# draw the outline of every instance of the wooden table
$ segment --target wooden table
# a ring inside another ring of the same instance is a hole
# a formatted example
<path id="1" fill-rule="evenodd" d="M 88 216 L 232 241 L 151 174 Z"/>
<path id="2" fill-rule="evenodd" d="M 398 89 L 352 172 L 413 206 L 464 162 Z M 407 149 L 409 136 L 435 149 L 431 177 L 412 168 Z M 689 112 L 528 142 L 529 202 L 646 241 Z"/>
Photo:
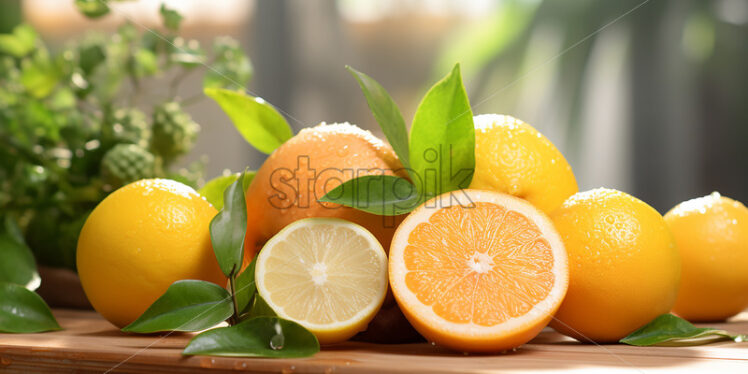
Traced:
<path id="1" fill-rule="evenodd" d="M 578 343 L 547 329 L 530 343 L 511 353 L 500 355 L 464 355 L 427 344 L 391 345 L 379 345 L 353 342 L 327 347 L 313 357 L 304 359 L 250 359 L 215 357 L 183 357 L 180 353 L 192 334 L 172 334 L 168 336 L 137 336 L 123 333 L 91 311 L 54 310 L 56 317 L 65 330 L 56 332 L 37 334 L 0 334 L 0 372 L 77 372 L 176 373 L 191 372 L 201 370 L 208 372 L 226 372 L 235 371 L 299 373 L 317 372 L 326 373 L 373 373 L 377 372 L 404 373 L 469 373 L 568 372 L 681 373 L 685 372 L 732 373 L 748 373 L 748 343 L 717 343 L 705 346 L 672 348 L 668 347 L 650 347 L 644 348 L 621 345 L 598 346 Z M 741 333 L 748 333 L 748 313 L 743 313 L 728 323 L 711 325 Z"/>

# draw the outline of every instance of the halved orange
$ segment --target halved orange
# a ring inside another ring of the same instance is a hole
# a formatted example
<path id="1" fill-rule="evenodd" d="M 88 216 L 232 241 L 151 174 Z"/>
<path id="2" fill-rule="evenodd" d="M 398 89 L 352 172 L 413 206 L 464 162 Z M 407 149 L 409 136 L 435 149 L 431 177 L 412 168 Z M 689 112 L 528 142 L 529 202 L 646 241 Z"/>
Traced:
<path id="1" fill-rule="evenodd" d="M 479 190 L 461 190 L 444 194 L 428 201 L 412 212 L 397 229 L 389 253 L 389 278 L 394 295 L 403 312 L 413 326 L 428 340 L 453 349 L 466 352 L 497 352 L 517 347 L 532 339 L 546 326 L 561 303 L 568 287 L 568 258 L 562 242 L 552 223 L 546 215 L 526 201 L 506 194 Z"/>

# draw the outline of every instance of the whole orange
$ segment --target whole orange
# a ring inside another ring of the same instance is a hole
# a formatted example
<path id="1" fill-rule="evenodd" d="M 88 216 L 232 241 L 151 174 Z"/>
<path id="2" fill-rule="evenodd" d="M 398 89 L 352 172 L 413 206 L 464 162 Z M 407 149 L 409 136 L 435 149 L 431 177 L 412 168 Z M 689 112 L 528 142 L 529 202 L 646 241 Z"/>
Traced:
<path id="1" fill-rule="evenodd" d="M 682 260 L 682 274 L 680 288 L 673 312 L 690 321 L 722 321 L 744 310 L 748 305 L 748 208 L 739 202 L 722 196 L 716 192 L 710 195 L 680 203 L 664 216 L 675 238 Z"/>
<path id="2" fill-rule="evenodd" d="M 77 268 L 83 288 L 93 307 L 108 320 L 119 327 L 129 324 L 142 314 L 175 281 L 185 279 L 199 279 L 213 282 L 225 287 L 226 279 L 220 269 L 213 251 L 209 231 L 209 223 L 218 211 L 191 188 L 176 181 L 161 179 L 146 179 L 129 184 L 111 193 L 95 208 L 87 219 L 79 236 L 77 250 Z"/>
<path id="3" fill-rule="evenodd" d="M 273 152 L 257 172 L 246 194 L 248 218 L 247 235 L 245 241 L 245 262 L 249 263 L 265 242 L 290 223 L 304 218 L 317 217 L 336 217 L 356 223 L 371 231 L 385 249 L 389 248 L 390 242 L 395 229 L 403 217 L 390 217 L 380 216 L 336 204 L 318 202 L 325 194 L 344 182 L 359 176 L 379 174 L 394 175 L 402 172 L 402 166 L 390 146 L 368 132 L 348 123 L 330 124 L 323 123 L 317 126 L 304 129 Z"/>
<path id="4" fill-rule="evenodd" d="M 474 116 L 475 132 L 475 171 L 470 188 L 502 192 L 525 199 L 547 214 L 559 207 L 567 198 L 578 191 L 577 183 L 571 167 L 559 150 L 544 136 L 529 124 L 507 115 L 486 114 Z"/>
<path id="5" fill-rule="evenodd" d="M 668 313 L 675 302 L 681 270 L 679 255 L 673 238 L 662 216 L 654 209 L 635 197 L 619 191 L 601 188 L 575 194 L 564 202 L 561 207 L 554 211 L 550 216 L 563 241 L 569 256 L 569 287 L 566 297 L 550 325 L 558 331 L 584 342 L 616 342 L 661 314 Z"/>

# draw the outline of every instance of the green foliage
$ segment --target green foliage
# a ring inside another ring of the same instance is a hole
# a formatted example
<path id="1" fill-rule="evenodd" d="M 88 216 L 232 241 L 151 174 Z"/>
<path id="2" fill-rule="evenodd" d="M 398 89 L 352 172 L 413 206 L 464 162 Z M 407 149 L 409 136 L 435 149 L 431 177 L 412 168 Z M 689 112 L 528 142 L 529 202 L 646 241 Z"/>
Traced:
<path id="1" fill-rule="evenodd" d="M 183 19 L 183 16 L 174 10 L 169 8 L 162 4 L 160 8 L 160 14 L 162 18 L 163 23 L 165 27 L 173 31 L 177 31 Z"/>
<path id="2" fill-rule="evenodd" d="M 372 175 L 356 178 L 345 182 L 329 192 L 318 201 L 338 203 L 375 214 L 391 216 L 407 213 L 419 205 L 421 198 L 414 185 L 407 180 L 399 177 L 386 175 Z"/>
<path id="3" fill-rule="evenodd" d="M 3 303 L 0 307 L 0 332 L 19 333 L 31 333 L 58 330 L 62 329 L 57 322 L 46 304 L 40 296 L 21 285 L 5 282 L 0 282 L 0 299 Z"/>
<path id="4" fill-rule="evenodd" d="M 451 191 L 469 187 L 475 165 L 475 137 L 472 111 L 462 82 L 459 65 L 456 65 L 450 74 L 437 83 L 428 91 L 416 110 L 411 129 L 410 146 L 411 166 L 418 177 L 414 178 L 415 185 L 426 199 Z M 431 178 L 431 173 L 435 173 L 435 178 Z"/>
<path id="5" fill-rule="evenodd" d="M 243 137 L 256 149 L 267 154 L 271 152 L 293 136 L 293 132 L 284 117 L 271 105 L 262 99 L 253 97 L 242 92 L 223 89 L 205 88 L 205 94 L 217 102 L 232 121 L 234 125 Z"/>
<path id="6" fill-rule="evenodd" d="M 135 181 L 146 178 L 153 178 L 156 174 L 156 157 L 146 149 L 141 146 L 134 144 L 121 143 L 116 145 L 104 154 L 101 163 L 101 174 L 104 182 L 116 188 Z"/>
<path id="7" fill-rule="evenodd" d="M 200 331 L 214 326 L 230 317 L 233 313 L 231 297 L 225 289 L 215 284 L 199 280 L 181 280 L 172 284 L 162 296 L 158 299 L 136 320 L 121 330 L 126 332 L 149 333 L 163 331 Z"/>
<path id="8" fill-rule="evenodd" d="M 384 88 L 372 78 L 365 74 L 347 66 L 346 68 L 350 71 L 358 82 L 370 108 L 380 127 L 403 165 L 406 169 L 410 168 L 410 158 L 408 146 L 408 135 L 405 123 L 401 113 L 397 105 Z"/>
<path id="9" fill-rule="evenodd" d="M 75 250 L 78 233 L 88 213 L 110 192 L 128 182 L 145 177 L 172 178 L 196 187 L 201 182 L 203 162 L 197 162 L 187 167 L 176 168 L 176 162 L 193 148 L 200 128 L 184 108 L 193 98 L 182 100 L 177 96 L 177 88 L 187 74 L 203 74 L 202 80 L 214 87 L 230 86 L 238 90 L 251 77 L 251 64 L 237 42 L 223 36 L 206 49 L 213 52 L 207 56 L 196 40 L 179 37 L 177 33 L 182 17 L 175 11 L 162 6 L 163 32 L 141 31 L 133 24 L 125 23 L 112 33 L 89 32 L 82 39 L 67 41 L 57 53 L 51 53 L 30 25 L 20 25 L 7 34 L 0 34 L 0 174 L 0 220 L 10 218 L 16 220 L 40 264 L 75 268 Z M 107 2 L 78 0 L 74 3 L 82 13 L 91 18 L 102 17 L 110 11 Z M 166 97 L 144 99 L 144 78 L 169 88 Z M 215 61 L 221 76 L 203 65 L 203 61 Z"/>
<path id="10" fill-rule="evenodd" d="M 672 314 L 664 314 L 657 317 L 652 321 L 619 341 L 622 343 L 637 346 L 688 346 L 701 345 L 723 340 L 731 340 L 740 342 L 748 340 L 748 335 L 732 334 L 726 331 L 712 328 L 701 328 L 697 327 L 685 320 Z"/>
<path id="11" fill-rule="evenodd" d="M 217 209 L 220 210 L 223 208 L 223 195 L 226 188 L 232 184 L 242 174 L 238 173 L 231 174 L 226 171 L 228 174 L 217 177 L 209 181 L 201 188 L 197 191 L 209 202 Z M 245 193 L 256 173 L 251 171 L 245 171 L 244 173 L 243 188 Z"/>
<path id="12" fill-rule="evenodd" d="M 337 203 L 379 215 L 397 215 L 409 212 L 425 201 L 440 194 L 469 187 L 475 167 L 475 133 L 472 112 L 463 84 L 458 63 L 451 72 L 430 89 L 420 103 L 413 120 L 409 143 L 404 122 L 398 108 L 385 89 L 372 78 L 349 67 L 354 76 L 358 81 L 370 107 L 380 126 L 400 158 L 406 160 L 406 168 L 412 182 L 395 176 L 365 176 L 347 181 L 326 194 L 320 201 Z"/>
<path id="13" fill-rule="evenodd" d="M 153 116 L 151 149 L 155 152 L 167 160 L 172 160 L 190 151 L 194 145 L 200 128 L 198 124 L 192 120 L 191 116 L 182 109 L 181 105 L 177 102 L 167 102 L 155 108 Z"/>
<path id="14" fill-rule="evenodd" d="M 36 269 L 36 264 L 33 255 L 31 251 L 24 242 L 19 240 L 8 233 L 0 233 L 0 282 L 6 282 L 21 285 L 32 291 L 39 287 L 40 281 L 39 275 Z"/>
<path id="15" fill-rule="evenodd" d="M 243 186 L 243 175 L 234 181 L 230 186 L 225 189 L 224 196 L 224 206 L 214 218 L 210 221 L 210 232 L 212 245 L 219 265 L 223 273 L 228 277 L 232 277 L 236 275 L 241 268 L 244 254 L 244 241 L 247 225 L 247 207 L 245 201 L 245 196 Z"/>
<path id="16" fill-rule="evenodd" d="M 313 334 L 297 323 L 275 317 L 264 316 L 250 319 L 233 326 L 213 329 L 200 334 L 191 340 L 183 352 L 184 355 L 202 355 L 248 357 L 283 357 L 287 358 L 311 356 L 319 351 L 319 343 Z"/>

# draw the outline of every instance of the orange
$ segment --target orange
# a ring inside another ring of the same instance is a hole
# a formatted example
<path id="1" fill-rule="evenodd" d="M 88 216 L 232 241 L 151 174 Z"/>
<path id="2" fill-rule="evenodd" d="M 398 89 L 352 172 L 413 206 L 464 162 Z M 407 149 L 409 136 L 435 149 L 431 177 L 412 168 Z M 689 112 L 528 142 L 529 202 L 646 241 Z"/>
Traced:
<path id="1" fill-rule="evenodd" d="M 441 345 L 464 352 L 496 352 L 520 346 L 536 336 L 549 321 L 564 297 L 568 282 L 567 256 L 560 238 L 547 216 L 526 201 L 503 193 L 475 190 L 462 190 L 441 195 L 428 201 L 408 215 L 393 237 L 389 260 L 390 284 L 400 308 L 416 330 L 429 340 Z"/>
<path id="2" fill-rule="evenodd" d="M 392 175 L 402 167 L 391 147 L 368 132 L 348 123 L 327 125 L 323 123 L 315 127 L 304 129 L 273 152 L 258 171 L 246 194 L 248 218 L 247 236 L 245 240 L 246 264 L 250 261 L 263 244 L 287 225 L 300 219 L 314 217 L 331 217 L 344 219 L 359 224 L 374 234 L 386 251 L 399 219 L 394 217 L 383 217 L 336 204 L 318 202 L 325 194 L 344 182 L 358 176 L 377 174 Z"/>
<path id="3" fill-rule="evenodd" d="M 716 192 L 707 196 L 690 200 L 679 204 L 665 215 L 665 219 L 673 234 L 682 258 L 682 276 L 678 295 L 673 312 L 686 319 L 697 322 L 706 321 L 720 321 L 735 315 L 748 307 L 748 209 L 739 202 L 723 196 Z"/>
<path id="4" fill-rule="evenodd" d="M 543 135 L 527 123 L 507 115 L 485 114 L 474 117 L 476 139 L 475 150 L 475 171 L 470 188 L 496 191 L 506 193 L 525 199 L 548 214 L 558 207 L 570 196 L 578 191 L 577 183 L 570 165 L 556 147 Z"/>
<path id="5" fill-rule="evenodd" d="M 138 317 L 177 280 L 188 279 L 206 280 L 224 286 L 227 282 L 219 267 L 212 248 L 209 231 L 209 223 L 218 211 L 191 188 L 181 183 L 163 179 L 147 179 L 128 184 L 107 196 L 93 211 L 87 219 L 79 236 L 77 250 L 77 268 L 83 288 L 93 307 L 103 316 L 118 327 L 126 326 Z"/>
<path id="6" fill-rule="evenodd" d="M 570 280 L 567 296 L 550 325 L 558 331 L 584 342 L 616 342 L 661 314 L 669 312 L 675 300 L 680 274 L 680 260 L 673 238 L 662 216 L 652 207 L 628 194 L 614 190 L 601 188 L 575 194 L 550 216 L 562 237 L 569 256 Z"/>

